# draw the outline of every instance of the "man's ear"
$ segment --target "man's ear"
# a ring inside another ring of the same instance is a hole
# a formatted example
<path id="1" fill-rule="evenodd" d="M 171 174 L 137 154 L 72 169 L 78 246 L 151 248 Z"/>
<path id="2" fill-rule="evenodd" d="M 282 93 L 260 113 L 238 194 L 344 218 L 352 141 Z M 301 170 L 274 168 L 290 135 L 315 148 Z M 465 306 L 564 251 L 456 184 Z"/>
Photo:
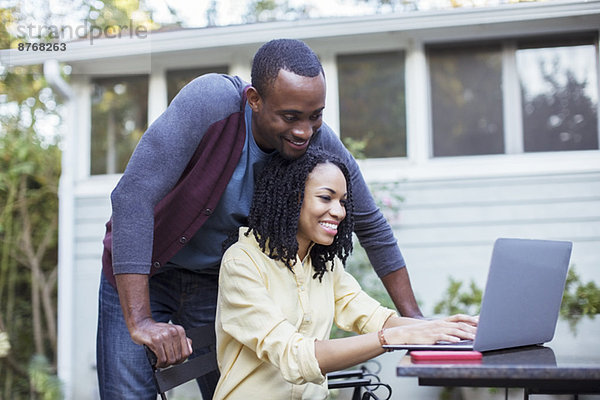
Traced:
<path id="1" fill-rule="evenodd" d="M 248 102 L 253 112 L 258 112 L 260 109 L 262 105 L 262 99 L 260 95 L 257 90 L 253 87 L 252 86 L 247 89 L 246 95 L 247 95 Z"/>

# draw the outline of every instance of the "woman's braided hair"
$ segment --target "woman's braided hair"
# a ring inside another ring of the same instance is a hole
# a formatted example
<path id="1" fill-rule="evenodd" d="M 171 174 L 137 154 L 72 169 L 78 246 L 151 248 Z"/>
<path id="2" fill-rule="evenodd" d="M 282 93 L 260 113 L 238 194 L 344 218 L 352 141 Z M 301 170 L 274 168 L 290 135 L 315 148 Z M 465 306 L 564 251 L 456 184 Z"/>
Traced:
<path id="1" fill-rule="evenodd" d="M 332 261 L 337 256 L 344 264 L 352 250 L 353 214 L 352 190 L 349 172 L 346 166 L 338 157 L 319 148 L 310 147 L 304 155 L 294 160 L 286 159 L 277 154 L 268 162 L 255 186 L 255 190 L 248 221 L 249 230 L 245 234 L 253 233 L 261 248 L 270 258 L 281 261 L 293 272 L 292 267 L 295 263 L 298 250 L 297 233 L 301 207 L 304 197 L 305 186 L 308 176 L 318 164 L 332 163 L 340 169 L 345 177 L 347 186 L 346 217 L 340 224 L 336 235 L 332 244 L 327 246 L 316 244 L 309 250 L 315 272 L 313 278 L 321 280 L 327 268 L 327 263 Z"/>

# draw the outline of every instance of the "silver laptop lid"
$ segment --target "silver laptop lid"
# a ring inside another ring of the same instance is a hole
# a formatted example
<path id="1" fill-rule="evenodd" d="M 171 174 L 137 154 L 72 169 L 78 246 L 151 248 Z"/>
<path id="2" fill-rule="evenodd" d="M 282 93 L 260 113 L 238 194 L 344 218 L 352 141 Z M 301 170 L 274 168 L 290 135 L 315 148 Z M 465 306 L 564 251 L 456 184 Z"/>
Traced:
<path id="1" fill-rule="evenodd" d="M 483 296 L 478 329 L 473 348 L 479 351 L 483 351 L 545 343 L 553 339 L 565 284 L 572 246 L 572 242 L 543 240 L 499 238 L 495 242 L 485 290 Z"/>

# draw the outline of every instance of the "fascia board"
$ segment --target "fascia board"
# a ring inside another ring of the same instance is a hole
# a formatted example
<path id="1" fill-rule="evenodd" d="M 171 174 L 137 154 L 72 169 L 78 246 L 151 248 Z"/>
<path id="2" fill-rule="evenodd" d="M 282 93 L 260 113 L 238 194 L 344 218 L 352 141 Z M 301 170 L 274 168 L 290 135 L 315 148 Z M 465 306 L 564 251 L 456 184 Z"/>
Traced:
<path id="1" fill-rule="evenodd" d="M 463 8 L 439 11 L 422 11 L 358 17 L 346 17 L 250 24 L 220 27 L 189 29 L 168 32 L 148 33 L 147 38 L 127 37 L 104 39 L 96 39 L 92 45 L 86 40 L 67 42 L 67 51 L 47 53 L 41 52 L 20 52 L 14 49 L 8 50 L 0 50 L 0 63 L 11 65 L 25 65 L 40 64 L 47 60 L 50 53 L 59 62 L 77 63 L 103 59 L 115 59 L 140 55 L 157 55 L 180 51 L 216 48 L 236 47 L 264 42 L 277 37 L 286 37 L 306 40 L 330 37 L 338 37 L 387 32 L 406 32 L 436 30 L 447 28 L 460 28 L 479 27 L 496 24 L 551 20 L 565 20 L 575 17 L 580 17 L 573 27 L 580 29 L 589 25 L 589 29 L 598 29 L 597 21 L 600 16 L 600 0 L 529 3 L 499 6 L 492 8 Z"/>

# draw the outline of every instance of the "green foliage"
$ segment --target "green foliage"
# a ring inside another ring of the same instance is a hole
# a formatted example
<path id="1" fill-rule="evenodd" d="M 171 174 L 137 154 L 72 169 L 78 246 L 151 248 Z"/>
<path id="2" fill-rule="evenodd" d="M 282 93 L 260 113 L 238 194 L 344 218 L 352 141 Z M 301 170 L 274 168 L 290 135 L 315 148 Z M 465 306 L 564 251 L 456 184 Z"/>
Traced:
<path id="1" fill-rule="evenodd" d="M 347 150 L 352 154 L 355 159 L 366 159 L 365 150 L 367 146 L 370 136 L 366 136 L 359 140 L 352 137 L 342 137 L 342 141 Z"/>
<path id="2" fill-rule="evenodd" d="M 468 290 L 460 291 L 464 283 L 451 277 L 449 279 L 449 284 L 442 298 L 434 307 L 434 313 L 446 315 L 451 315 L 459 313 L 471 315 L 478 315 L 480 310 L 480 306 L 482 298 L 482 290 L 476 285 L 474 281 L 470 282 Z"/>
<path id="3" fill-rule="evenodd" d="M 8 335 L 5 331 L 0 331 L 0 358 L 6 357 L 7 356 L 9 352 L 11 347 Z"/>
<path id="4" fill-rule="evenodd" d="M 247 13 L 243 16 L 246 23 L 264 22 L 282 20 L 296 20 L 306 18 L 308 18 L 309 6 L 304 5 L 292 6 L 289 0 L 252 0 L 249 4 Z"/>
<path id="5" fill-rule="evenodd" d="M 18 121 L 11 121 L 8 131 L 0 136 L 0 245 L 1 252 L 0 267 L 0 330 L 4 330 L 11 347 L 4 358 L 0 360 L 0 375 L 4 381 L 0 384 L 4 391 L 0 396 L 13 399 L 38 398 L 30 393 L 32 389 L 27 375 L 23 376 L 21 371 L 30 371 L 26 366 L 35 354 L 45 357 L 54 365 L 56 357 L 56 289 L 57 267 L 57 223 L 58 205 L 57 190 L 60 171 L 60 152 L 57 145 L 44 144 L 31 127 L 25 130 Z"/>
<path id="6" fill-rule="evenodd" d="M 31 359 L 28 370 L 30 378 L 31 386 L 33 387 L 34 391 L 41 394 L 40 399 L 43 400 L 58 400 L 62 399 L 61 386 L 60 382 L 54 373 L 53 369 L 46 358 L 40 355 L 36 355 Z"/>
<path id="7" fill-rule="evenodd" d="M 13 12 L 14 8 L 0 8 L 0 49 L 8 49 L 12 47 L 12 43 L 14 39 L 8 32 L 7 28 L 14 22 Z M 0 80 L 0 89 L 2 89 L 3 84 Z M 0 90 L 0 93 L 5 93 L 5 90 Z"/>
<path id="8" fill-rule="evenodd" d="M 585 315 L 589 318 L 594 318 L 596 314 L 600 313 L 600 289 L 594 281 L 583 282 L 573 266 L 571 266 L 568 273 L 562 300 L 560 311 L 560 316 L 569 322 L 572 330 L 575 330 L 577 324 Z M 479 314 L 481 299 L 482 301 L 482 291 L 472 280 L 467 291 L 460 291 L 464 283 L 450 277 L 448 286 L 443 297 L 434 307 L 434 313 L 449 315 L 459 313 L 464 313 L 472 315 Z"/>
<path id="9" fill-rule="evenodd" d="M 561 317 L 568 321 L 571 328 L 574 332 L 578 322 L 585 316 L 592 319 L 600 312 L 600 289 L 592 280 L 586 283 L 582 282 L 580 277 L 575 270 L 573 265 L 569 270 L 561 305 L 560 312 Z"/>
<path id="10" fill-rule="evenodd" d="M 134 27 L 141 25 L 145 26 L 149 29 L 155 29 L 159 27 L 152 19 L 152 13 L 146 1 L 134 0 L 83 0 L 80 7 L 85 11 L 86 17 L 86 22 L 102 28 L 111 27 L 111 32 L 113 35 L 119 32 L 123 26 L 129 26 L 131 22 Z"/>
<path id="11" fill-rule="evenodd" d="M 393 227 L 400 223 L 401 207 L 404 198 L 401 194 L 400 189 L 401 182 L 374 182 L 369 185 L 370 190 L 374 198 L 376 204 L 379 208 L 388 222 Z"/>
<path id="12" fill-rule="evenodd" d="M 42 395 L 31 386 L 28 365 L 35 353 L 48 358 L 51 368 L 56 362 L 56 311 L 58 178 L 60 173 L 60 149 L 50 136 L 42 138 L 40 130 L 49 126 L 47 117 L 59 118 L 56 100 L 44 81 L 41 66 L 0 69 L 0 103 L 4 112 L 0 115 L 0 328 L 2 334 L 3 356 L 0 360 L 0 398 L 13 399 L 38 399 Z M 0 10 L 3 22 L 12 23 L 23 17 L 17 7 Z M 17 41 L 6 29 L 3 23 L 0 32 L 1 47 L 13 47 Z"/>

